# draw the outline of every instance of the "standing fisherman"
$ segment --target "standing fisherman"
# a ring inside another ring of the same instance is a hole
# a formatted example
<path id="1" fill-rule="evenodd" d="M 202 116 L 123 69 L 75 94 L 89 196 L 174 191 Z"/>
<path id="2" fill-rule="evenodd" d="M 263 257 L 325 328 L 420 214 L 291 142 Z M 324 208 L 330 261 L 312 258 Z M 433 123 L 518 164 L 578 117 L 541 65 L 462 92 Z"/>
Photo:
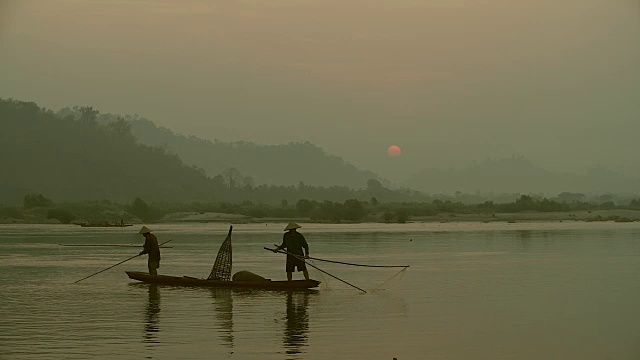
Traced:
<path id="1" fill-rule="evenodd" d="M 145 241 L 143 250 L 138 255 L 149 254 L 148 261 L 148 267 L 150 275 L 157 276 L 157 271 L 161 257 L 160 256 L 160 251 L 157 239 L 155 235 L 151 234 L 151 230 L 144 225 L 138 233 L 141 234 L 145 237 Z"/>
<path id="2" fill-rule="evenodd" d="M 295 230 L 301 226 L 291 221 L 285 229 L 286 233 L 284 235 L 282 244 L 272 251 L 276 252 L 286 247 L 288 254 L 287 253 L 286 268 L 288 282 L 292 280 L 292 274 L 295 268 L 299 271 L 303 271 L 303 274 L 306 280 L 309 280 L 309 276 L 304 259 L 301 257 L 308 258 L 309 256 L 309 248 L 304 236 Z"/>

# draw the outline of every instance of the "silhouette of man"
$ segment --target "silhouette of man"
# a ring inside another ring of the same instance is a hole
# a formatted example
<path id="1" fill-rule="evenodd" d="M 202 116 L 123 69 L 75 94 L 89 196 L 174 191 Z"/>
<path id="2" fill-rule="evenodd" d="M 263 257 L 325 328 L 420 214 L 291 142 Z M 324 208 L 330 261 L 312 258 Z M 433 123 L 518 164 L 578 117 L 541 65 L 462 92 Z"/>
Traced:
<path id="1" fill-rule="evenodd" d="M 303 258 L 309 258 L 309 247 L 303 235 L 296 231 L 296 229 L 301 227 L 300 225 L 290 222 L 285 229 L 286 232 L 283 236 L 283 243 L 274 250 L 274 252 L 286 248 L 289 254 L 287 254 L 286 267 L 287 277 L 288 281 L 292 281 L 292 273 L 297 267 L 297 271 L 302 271 L 306 280 L 309 280 L 309 275 Z"/>
<path id="2" fill-rule="evenodd" d="M 138 255 L 149 254 L 148 259 L 148 267 L 150 275 L 157 276 L 157 271 L 161 257 L 160 256 L 160 251 L 157 239 L 155 235 L 151 234 L 151 230 L 144 225 L 139 232 L 141 234 L 145 237 L 145 241 L 143 250 Z"/>

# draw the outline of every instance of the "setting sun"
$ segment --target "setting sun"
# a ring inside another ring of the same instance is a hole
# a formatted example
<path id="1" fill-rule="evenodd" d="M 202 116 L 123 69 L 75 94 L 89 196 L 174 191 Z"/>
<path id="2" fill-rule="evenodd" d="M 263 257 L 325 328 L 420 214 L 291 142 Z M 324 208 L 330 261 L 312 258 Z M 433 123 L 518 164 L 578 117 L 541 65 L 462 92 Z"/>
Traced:
<path id="1" fill-rule="evenodd" d="M 387 152 L 388 156 L 393 157 L 399 157 L 401 154 L 401 149 L 400 147 L 396 145 L 391 145 L 387 150 Z"/>

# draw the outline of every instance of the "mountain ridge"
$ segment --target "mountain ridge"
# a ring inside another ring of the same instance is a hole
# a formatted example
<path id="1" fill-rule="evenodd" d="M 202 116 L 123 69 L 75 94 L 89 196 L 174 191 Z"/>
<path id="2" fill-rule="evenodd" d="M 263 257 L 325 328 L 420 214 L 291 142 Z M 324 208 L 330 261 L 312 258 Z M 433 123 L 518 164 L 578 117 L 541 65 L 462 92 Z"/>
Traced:
<path id="1" fill-rule="evenodd" d="M 640 193 L 640 179 L 621 174 L 615 171 L 601 166 L 590 169 L 586 174 L 562 173 L 551 171 L 538 166 L 523 157 L 512 157 L 499 159 L 487 159 L 464 168 L 447 170 L 430 168 L 426 168 L 418 172 L 404 183 L 408 187 L 421 191 L 436 192 L 461 192 L 472 193 L 476 192 L 513 193 L 541 193 L 547 195 L 553 195 L 564 192 L 577 192 L 593 194 L 598 193 Z"/>
<path id="2" fill-rule="evenodd" d="M 78 114 L 55 113 L 34 103 L 0 98 L 0 154 L 11 154 L 0 159 L 0 204 L 19 204 L 30 194 L 43 196 L 54 201 L 114 201 L 127 204 L 138 197 L 150 202 L 183 203 L 197 202 L 206 203 L 244 203 L 295 204 L 302 199 L 327 203 L 349 201 L 369 201 L 374 197 L 381 201 L 424 201 L 430 198 L 417 192 L 384 188 L 380 181 L 370 178 L 357 189 L 344 186 L 312 186 L 301 181 L 296 185 L 257 185 L 253 179 L 233 168 L 209 178 L 203 169 L 186 163 L 176 154 L 169 153 L 166 147 L 144 145 L 131 131 L 131 124 L 122 118 L 102 123 L 98 123 L 99 112 L 91 107 L 77 108 Z M 318 148 L 302 143 L 302 149 L 311 149 L 324 158 L 324 153 Z"/>
<path id="3" fill-rule="evenodd" d="M 373 178 L 386 185 L 390 185 L 389 181 L 373 171 L 361 169 L 338 156 L 328 154 L 320 147 L 307 141 L 291 142 L 279 145 L 258 144 L 244 141 L 224 141 L 206 139 L 193 135 L 183 135 L 156 124 L 151 120 L 134 115 L 121 116 L 112 114 L 102 114 L 97 117 L 99 123 L 106 124 L 117 121 L 120 117 L 131 124 L 131 131 L 144 145 L 164 147 L 168 152 L 178 155 L 186 163 L 202 169 L 209 177 L 214 177 L 232 168 L 237 170 L 244 176 L 250 176 L 255 184 L 280 185 L 287 186 L 301 184 L 316 186 L 345 186 L 355 189 L 364 188 L 368 180 Z M 59 116 L 77 115 L 77 110 L 66 108 L 58 112 Z"/>

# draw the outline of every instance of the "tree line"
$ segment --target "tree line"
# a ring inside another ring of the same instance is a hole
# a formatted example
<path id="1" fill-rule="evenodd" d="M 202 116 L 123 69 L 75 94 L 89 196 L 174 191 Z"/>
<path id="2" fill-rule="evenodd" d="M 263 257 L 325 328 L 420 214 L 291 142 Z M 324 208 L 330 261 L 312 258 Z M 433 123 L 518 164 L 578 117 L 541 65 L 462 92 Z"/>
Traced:
<path id="1" fill-rule="evenodd" d="M 339 201 L 300 199 L 291 203 L 283 198 L 279 204 L 270 204 L 250 201 L 234 202 L 197 202 L 187 203 L 153 202 L 149 203 L 138 196 L 129 203 L 115 203 L 108 200 L 57 203 L 41 194 L 32 193 L 25 195 L 22 206 L 0 206 L 0 220 L 20 222 L 41 222 L 46 220 L 63 223 L 82 222 L 115 223 L 122 222 L 161 222 L 166 215 L 177 213 L 204 213 L 208 212 L 232 214 L 245 216 L 247 221 L 263 221 L 260 219 L 289 219 L 300 218 L 318 222 L 395 222 L 404 223 L 415 217 L 464 214 L 473 214 L 491 216 L 497 213 L 515 213 L 527 211 L 548 212 L 562 212 L 586 210 L 621 209 L 640 210 L 640 199 L 633 199 L 628 204 L 618 205 L 608 202 L 598 204 L 579 201 L 567 202 L 522 194 L 516 201 L 505 203 L 495 203 L 491 201 L 473 204 L 436 199 L 430 202 L 393 202 L 383 203 L 373 197 L 365 201 L 350 199 Z"/>

